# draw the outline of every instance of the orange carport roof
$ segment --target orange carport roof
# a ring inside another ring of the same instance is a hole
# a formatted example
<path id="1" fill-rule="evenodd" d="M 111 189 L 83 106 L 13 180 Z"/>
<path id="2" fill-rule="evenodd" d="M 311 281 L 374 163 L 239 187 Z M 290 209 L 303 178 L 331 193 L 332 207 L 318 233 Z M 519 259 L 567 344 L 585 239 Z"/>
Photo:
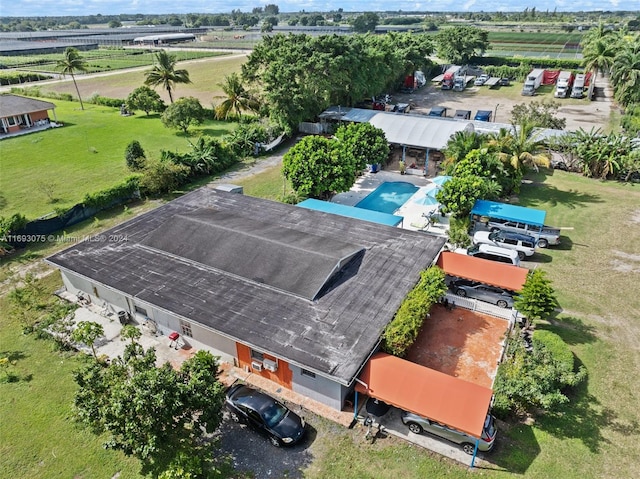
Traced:
<path id="1" fill-rule="evenodd" d="M 442 251 L 436 263 L 446 274 L 514 291 L 520 291 L 526 280 L 528 269 L 498 262 L 474 257 L 452 252 Z"/>
<path id="2" fill-rule="evenodd" d="M 355 390 L 405 410 L 444 424 L 478 438 L 481 436 L 485 420 L 493 393 L 491 389 L 465 381 L 385 353 L 376 353 L 366 364 L 359 378 L 368 388 L 358 382 Z"/>

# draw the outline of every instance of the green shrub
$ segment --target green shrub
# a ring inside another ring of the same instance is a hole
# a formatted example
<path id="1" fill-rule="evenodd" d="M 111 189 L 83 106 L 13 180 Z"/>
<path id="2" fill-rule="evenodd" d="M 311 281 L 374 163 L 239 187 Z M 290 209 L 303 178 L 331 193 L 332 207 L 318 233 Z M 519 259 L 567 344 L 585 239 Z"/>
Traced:
<path id="1" fill-rule="evenodd" d="M 450 227 L 448 231 L 449 242 L 458 248 L 467 248 L 471 243 L 471 239 L 469 235 L 470 223 L 470 218 L 466 216 L 462 218 L 452 217 L 450 219 Z"/>
<path id="2" fill-rule="evenodd" d="M 121 99 L 116 99 L 112 98 L 104 97 L 96 93 L 90 97 L 87 101 L 89 103 L 104 106 L 116 108 L 120 108 L 124 103 L 125 105 L 125 100 Z"/>
<path id="3" fill-rule="evenodd" d="M 384 350 L 390 354 L 400 357 L 404 356 L 415 341 L 426 318 L 431 308 L 446 293 L 445 274 L 440 268 L 434 266 L 422 272 L 419 282 L 407 296 L 396 313 L 395 317 L 389 324 L 383 333 L 384 345 Z"/>
<path id="4" fill-rule="evenodd" d="M 126 148 L 125 153 L 125 157 L 126 163 L 128 168 L 133 171 L 137 171 L 141 170 L 144 166 L 145 161 L 146 157 L 144 150 L 140 144 L 137 140 L 133 140 Z"/>
<path id="5" fill-rule="evenodd" d="M 520 331 L 517 327 L 508 341 L 506 357 L 499 366 L 494 388 L 495 397 L 493 411 L 498 417 L 505 417 L 512 413 L 521 414 L 539 409 L 550 411 L 557 410 L 560 406 L 569 402 L 569 398 L 565 394 L 566 387 L 576 386 L 586 378 L 586 370 L 582 366 L 575 372 L 573 354 L 560 337 L 549 331 L 534 331 L 532 342 L 533 347 L 531 351 L 527 351 L 527 345 Z"/>
<path id="6" fill-rule="evenodd" d="M 21 214 L 17 213 L 7 218 L 0 216 L 0 239 L 10 233 L 14 233 L 20 230 L 25 227 L 28 222 L 27 218 Z"/>
<path id="7" fill-rule="evenodd" d="M 540 330 L 536 329 L 533 334 L 532 339 L 534 349 L 545 347 L 553 357 L 556 364 L 557 369 L 560 373 L 564 372 L 560 379 L 561 382 L 569 386 L 573 386 L 576 384 L 577 376 L 574 372 L 575 368 L 575 360 L 574 355 L 567 343 L 565 343 L 559 335 L 547 330 Z"/>
<path id="8" fill-rule="evenodd" d="M 164 194 L 172 191 L 185 183 L 189 177 L 190 171 L 188 166 L 176 164 L 170 161 L 161 161 L 156 160 L 147 162 L 143 170 L 143 174 L 140 180 L 140 190 L 142 194 L 154 196 Z"/>

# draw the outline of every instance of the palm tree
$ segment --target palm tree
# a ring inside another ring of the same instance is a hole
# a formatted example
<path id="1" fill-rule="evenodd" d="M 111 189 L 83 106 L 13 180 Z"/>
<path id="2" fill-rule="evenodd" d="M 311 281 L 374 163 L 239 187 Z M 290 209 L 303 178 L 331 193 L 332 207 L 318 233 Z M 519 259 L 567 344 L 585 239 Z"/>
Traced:
<path id="1" fill-rule="evenodd" d="M 145 72 L 146 79 L 144 84 L 154 87 L 161 85 L 168 93 L 171 104 L 173 100 L 172 90 L 174 90 L 176 84 L 181 83 L 186 84 L 191 82 L 188 71 L 183 69 L 176 70 L 176 60 L 175 56 L 169 55 L 166 51 L 162 50 L 154 55 L 157 62 L 150 71 Z"/>
<path id="2" fill-rule="evenodd" d="M 445 157 L 444 165 L 448 167 L 455 164 L 465 158 L 470 151 L 480 148 L 482 145 L 482 136 L 473 131 L 462 130 L 455 133 L 448 141 L 446 147 L 442 150 Z"/>
<path id="3" fill-rule="evenodd" d="M 63 76 L 70 74 L 72 78 L 79 100 L 81 104 L 81 109 L 84 110 L 84 108 L 82 100 L 74 74 L 78 71 L 84 72 L 87 68 L 84 60 L 80 55 L 77 49 L 71 47 L 67 47 L 64 52 L 62 59 L 57 61 L 56 68 L 60 69 Z"/>
<path id="4" fill-rule="evenodd" d="M 539 166 L 543 166 L 548 167 L 550 163 L 549 157 L 545 151 L 545 146 L 543 140 L 535 137 L 535 125 L 527 121 L 523 121 L 519 126 L 513 125 L 513 132 L 503 129 L 493 137 L 489 142 L 489 147 L 498 152 L 498 156 L 506 163 L 510 163 L 513 168 L 520 171 L 527 167 L 532 167 L 537 171 Z"/>
<path id="5" fill-rule="evenodd" d="M 613 60 L 617 51 L 617 42 L 611 41 L 610 37 L 599 38 L 594 41 L 587 44 L 583 51 L 583 59 L 586 69 L 594 71 L 594 82 L 599 71 L 603 76 L 605 72 L 609 72 L 613 64 Z"/>
<path id="6" fill-rule="evenodd" d="M 233 115 L 239 117 L 243 111 L 248 111 L 257 112 L 260 106 L 258 101 L 244 88 L 240 77 L 236 72 L 224 77 L 224 82 L 219 84 L 227 98 L 219 105 L 215 109 L 217 119 L 227 119 Z"/>
<path id="7" fill-rule="evenodd" d="M 611 81 L 615 89 L 615 96 L 618 101 L 625 106 L 634 103 L 640 103 L 640 35 L 636 35 L 630 43 L 625 43 L 623 49 L 615 56 L 612 67 Z"/>

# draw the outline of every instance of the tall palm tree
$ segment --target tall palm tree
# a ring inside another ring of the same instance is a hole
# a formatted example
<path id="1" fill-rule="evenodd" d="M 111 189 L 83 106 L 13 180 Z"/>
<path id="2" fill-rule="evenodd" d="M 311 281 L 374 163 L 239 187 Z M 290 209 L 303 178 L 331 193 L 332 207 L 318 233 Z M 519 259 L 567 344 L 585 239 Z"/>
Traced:
<path id="1" fill-rule="evenodd" d="M 227 119 L 233 115 L 239 117 L 243 111 L 248 111 L 257 112 L 260 106 L 258 101 L 246 90 L 239 75 L 236 72 L 224 77 L 224 82 L 219 84 L 227 98 L 219 105 L 215 109 L 217 119 Z"/>
<path id="2" fill-rule="evenodd" d="M 162 50 L 155 54 L 156 63 L 150 71 L 145 72 L 146 79 L 145 84 L 152 87 L 161 86 L 168 92 L 171 104 L 173 101 L 172 91 L 175 89 L 175 85 L 179 83 L 187 84 L 191 82 L 188 71 L 183 69 L 175 69 L 177 62 L 175 56 L 168 54 L 166 51 Z"/>
<path id="3" fill-rule="evenodd" d="M 613 63 L 614 58 L 618 50 L 617 46 L 618 42 L 612 41 L 613 35 L 608 37 L 599 38 L 594 41 L 587 44 L 583 51 L 583 59 L 586 69 L 594 71 L 594 82 L 599 71 L 602 75 L 609 72 Z"/>
<path id="4" fill-rule="evenodd" d="M 62 59 L 57 61 L 56 68 L 60 69 L 63 76 L 70 74 L 72 78 L 79 100 L 81 105 L 81 109 L 84 110 L 82 99 L 78 87 L 75 77 L 75 72 L 79 71 L 83 72 L 87 70 L 87 68 L 84 60 L 80 55 L 77 49 L 71 47 L 67 47 L 64 52 Z"/>
<path id="5" fill-rule="evenodd" d="M 640 103 L 640 35 L 636 35 L 629 43 L 624 43 L 623 49 L 618 52 L 614 59 L 612 67 L 611 81 L 615 89 L 615 95 L 616 99 L 625 106 L 634 103 Z"/>

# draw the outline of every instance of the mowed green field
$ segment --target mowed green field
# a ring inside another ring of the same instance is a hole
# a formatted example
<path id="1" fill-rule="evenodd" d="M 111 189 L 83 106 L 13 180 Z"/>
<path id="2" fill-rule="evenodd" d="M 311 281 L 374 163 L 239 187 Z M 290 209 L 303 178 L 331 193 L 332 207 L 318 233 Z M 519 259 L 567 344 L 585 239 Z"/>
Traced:
<path id="1" fill-rule="evenodd" d="M 127 145 L 134 140 L 138 140 L 146 152 L 148 158 L 159 158 L 161 150 L 185 152 L 191 148 L 189 142 L 202 132 L 214 137 L 227 133 L 235 127 L 234 123 L 212 121 L 193 129 L 192 136 L 188 137 L 164 127 L 157 115 L 147 116 L 139 111 L 135 116 L 122 117 L 118 109 L 86 104 L 83 112 L 78 102 L 56 101 L 56 117 L 64 126 L 26 135 L 6 139 L 0 142 L 0 216 L 6 217 L 15 213 L 21 213 L 32 219 L 51 212 L 56 208 L 66 208 L 80 202 L 86 194 L 113 186 L 132 173 L 126 168 L 124 153 Z"/>

